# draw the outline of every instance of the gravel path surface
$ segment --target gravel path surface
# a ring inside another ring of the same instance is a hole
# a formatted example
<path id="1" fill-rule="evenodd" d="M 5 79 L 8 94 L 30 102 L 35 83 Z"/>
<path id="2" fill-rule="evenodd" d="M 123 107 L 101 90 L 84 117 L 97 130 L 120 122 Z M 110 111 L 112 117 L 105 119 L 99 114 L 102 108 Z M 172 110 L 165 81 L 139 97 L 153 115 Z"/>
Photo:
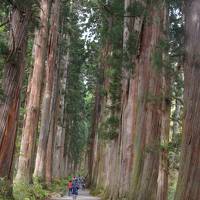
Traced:
<path id="1" fill-rule="evenodd" d="M 79 191 L 79 194 L 76 200 L 102 200 L 98 197 L 94 197 L 90 195 L 88 190 L 83 190 L 85 191 Z M 66 196 L 58 198 L 54 198 L 51 200 L 72 200 L 72 197 Z"/>

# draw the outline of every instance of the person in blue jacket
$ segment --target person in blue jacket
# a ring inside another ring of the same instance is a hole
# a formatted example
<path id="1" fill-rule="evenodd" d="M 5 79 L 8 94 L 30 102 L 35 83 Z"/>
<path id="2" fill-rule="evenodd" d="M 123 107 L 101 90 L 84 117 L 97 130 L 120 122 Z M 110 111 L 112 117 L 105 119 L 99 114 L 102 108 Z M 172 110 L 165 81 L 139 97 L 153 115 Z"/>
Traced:
<path id="1" fill-rule="evenodd" d="M 73 180 L 72 184 L 72 188 L 71 193 L 72 191 L 73 200 L 76 200 L 77 199 L 79 187 L 77 179 L 76 179 L 74 180 Z"/>

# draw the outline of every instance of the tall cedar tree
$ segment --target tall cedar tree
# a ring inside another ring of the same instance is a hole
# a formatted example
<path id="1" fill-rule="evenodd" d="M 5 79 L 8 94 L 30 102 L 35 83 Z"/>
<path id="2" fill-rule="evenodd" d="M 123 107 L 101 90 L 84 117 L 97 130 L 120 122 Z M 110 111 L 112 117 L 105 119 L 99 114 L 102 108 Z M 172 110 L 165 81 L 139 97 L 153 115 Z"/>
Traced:
<path id="1" fill-rule="evenodd" d="M 164 10 L 165 4 L 159 0 L 155 6 L 155 2 L 147 2 L 147 15 L 143 24 L 141 35 L 140 47 L 136 63 L 136 72 L 138 79 L 137 109 L 136 130 L 134 145 L 133 175 L 132 190 L 130 198 L 140 200 L 152 200 L 156 199 L 157 183 L 159 168 L 159 154 L 162 112 L 161 114 L 162 106 L 162 57 L 159 52 L 159 45 L 162 38 L 163 23 L 165 11 Z"/>
<path id="2" fill-rule="evenodd" d="M 56 61 L 58 53 L 57 51 L 58 47 L 59 27 L 60 4 L 60 0 L 55 0 L 52 5 L 51 12 L 51 19 L 50 21 L 51 25 L 49 35 L 48 51 L 45 77 L 46 79 L 42 105 L 41 110 L 41 123 L 39 139 L 36 157 L 35 166 L 34 176 L 39 177 L 42 179 L 46 178 L 45 177 L 46 152 L 49 134 L 52 115 L 53 114 L 48 111 L 50 111 L 51 101 L 53 97 L 52 95 L 54 78 L 55 78 L 55 73 L 57 73 L 56 68 Z"/>
<path id="3" fill-rule="evenodd" d="M 40 24 L 38 29 L 35 33 L 35 49 L 34 62 L 32 76 L 30 80 L 27 92 L 27 99 L 26 112 L 24 120 L 24 124 L 22 134 L 22 138 L 20 152 L 18 168 L 17 173 L 16 180 L 26 182 L 30 182 L 32 175 L 32 169 L 36 138 L 39 116 L 40 109 L 41 93 L 43 76 L 43 72 L 45 67 L 45 61 L 47 48 L 48 32 L 49 5 L 50 0 L 41 0 L 40 5 Z"/>
<path id="4" fill-rule="evenodd" d="M 175 198 L 175 200 L 200 199 L 200 155 L 200 125 L 199 121 L 200 103 L 199 99 L 200 93 L 200 54 L 199 56 L 200 48 L 199 42 L 200 34 L 199 24 L 200 22 L 200 2 L 197 0 L 193 0 L 189 1 L 185 1 L 185 51 L 184 74 L 184 89 L 185 87 L 184 96 L 185 116 L 184 120 L 183 135 L 183 139 L 181 157 L 180 169 L 178 183 Z"/>
<path id="5" fill-rule="evenodd" d="M 28 27 L 32 13 L 31 10 L 32 5 L 31 4 L 27 7 L 19 7 L 15 5 L 11 10 L 11 16 L 9 32 L 9 48 L 6 61 L 4 70 L 3 89 L 4 97 L 1 101 L 0 106 L 0 177 L 5 178 L 12 182 L 13 172 L 13 158 L 15 149 L 15 145 L 17 126 L 19 110 L 20 102 L 20 94 L 24 72 L 25 64 L 25 59 L 28 35 Z"/>

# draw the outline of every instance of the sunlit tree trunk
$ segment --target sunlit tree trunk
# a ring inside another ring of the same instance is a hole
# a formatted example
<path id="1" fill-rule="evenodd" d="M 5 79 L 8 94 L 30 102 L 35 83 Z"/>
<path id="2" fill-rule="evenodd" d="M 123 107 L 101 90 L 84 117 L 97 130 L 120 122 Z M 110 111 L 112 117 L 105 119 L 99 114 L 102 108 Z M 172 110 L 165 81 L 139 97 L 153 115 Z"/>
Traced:
<path id="1" fill-rule="evenodd" d="M 41 120 L 41 125 L 39 139 L 36 157 L 35 166 L 34 176 L 44 179 L 45 173 L 45 165 L 47 144 L 49 135 L 50 123 L 52 113 L 50 113 L 51 99 L 53 98 L 52 93 L 53 87 L 53 83 L 56 71 L 56 62 L 58 45 L 59 27 L 59 20 L 60 2 L 59 0 L 55 0 L 52 5 L 51 12 L 51 19 L 50 21 L 51 25 L 49 33 L 49 38 L 48 49 L 47 60 L 45 77 L 46 77 L 44 93 L 42 105 Z"/>
<path id="2" fill-rule="evenodd" d="M 200 56 L 199 58 L 200 46 L 199 44 L 200 32 L 199 26 L 200 22 L 200 1 L 196 0 L 189 1 L 185 1 L 185 39 L 186 39 L 184 71 L 184 84 L 185 88 L 184 95 L 184 101 L 185 111 L 183 133 L 183 139 L 181 155 L 181 159 L 179 175 L 176 193 L 175 196 L 175 200 L 196 200 L 200 199 L 200 125 L 199 121 L 200 103 L 199 99 L 200 95 Z"/>
<path id="3" fill-rule="evenodd" d="M 26 112 L 24 121 L 24 125 L 22 133 L 22 137 L 20 153 L 19 162 L 16 179 L 19 181 L 31 182 L 33 160 L 35 143 L 35 139 L 36 137 L 38 124 L 40 107 L 41 95 L 42 82 L 43 78 L 43 74 L 45 63 L 45 56 L 47 48 L 48 27 L 49 7 L 49 0 L 41 0 L 40 5 L 40 24 L 39 28 L 36 32 L 35 39 L 36 44 L 32 77 L 29 84 L 30 91 L 29 93 L 28 100 L 26 108 Z"/>
<path id="4" fill-rule="evenodd" d="M 4 97 L 1 101 L 0 108 L 0 178 L 4 177 L 10 181 L 12 181 L 12 173 L 13 157 L 14 153 L 16 136 L 18 116 L 20 103 L 20 93 L 22 85 L 25 63 L 25 57 L 27 44 L 27 40 L 28 26 L 30 21 L 31 13 L 30 8 L 25 8 L 19 11 L 17 8 L 13 8 L 12 11 L 11 16 L 9 36 L 9 49 L 4 71 L 3 89 Z"/>

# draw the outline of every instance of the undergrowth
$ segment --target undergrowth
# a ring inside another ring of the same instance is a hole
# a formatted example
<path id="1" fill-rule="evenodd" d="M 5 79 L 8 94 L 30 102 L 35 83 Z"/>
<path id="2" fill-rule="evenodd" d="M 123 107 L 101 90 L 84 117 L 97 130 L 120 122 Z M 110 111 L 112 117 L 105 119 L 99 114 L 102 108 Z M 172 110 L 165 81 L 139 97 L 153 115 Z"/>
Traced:
<path id="1" fill-rule="evenodd" d="M 34 179 L 33 184 L 28 184 L 20 182 L 14 183 L 13 190 L 14 200 L 47 200 L 53 194 L 59 194 L 63 197 L 66 193 L 66 187 L 69 180 L 69 178 L 58 180 L 53 180 L 51 185 L 48 186 L 46 185 L 38 179 L 36 179 L 38 178 Z"/>
<path id="2" fill-rule="evenodd" d="M 34 180 L 33 184 L 28 184 L 21 182 L 14 183 L 13 189 L 13 193 L 15 200 L 43 200 L 47 198 L 49 194 L 49 191 L 46 189 L 45 188 L 42 183 L 41 184 L 38 180 Z"/>

